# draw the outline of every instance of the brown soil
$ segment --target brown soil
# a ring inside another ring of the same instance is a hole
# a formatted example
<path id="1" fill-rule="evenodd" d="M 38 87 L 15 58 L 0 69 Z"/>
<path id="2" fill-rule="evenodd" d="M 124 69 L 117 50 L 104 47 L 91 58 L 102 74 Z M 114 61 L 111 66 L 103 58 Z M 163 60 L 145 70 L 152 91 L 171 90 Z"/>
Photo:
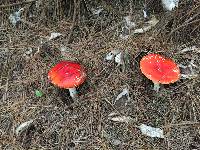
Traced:
<path id="1" fill-rule="evenodd" d="M 200 51 L 198 47 L 200 42 L 200 2 L 196 0 L 189 2 L 185 0 L 179 3 L 179 7 L 171 12 L 167 12 L 162 9 L 153 8 L 153 0 L 148 5 L 151 16 L 155 15 L 159 22 L 152 30 L 142 34 L 132 34 L 127 40 L 119 39 L 120 30 L 124 24 L 123 17 L 129 14 L 133 16 L 135 22 L 141 26 L 145 23 L 142 12 L 143 2 L 133 1 L 130 9 L 128 0 L 123 2 L 116 0 L 112 3 L 105 1 L 94 2 L 77 0 L 60 1 L 54 0 L 36 1 L 32 0 L 24 2 L 7 0 L 5 4 L 0 2 L 0 100 L 0 149 L 23 149 L 60 150 L 64 149 L 71 150 L 75 149 L 90 150 L 96 149 L 109 150 L 188 150 L 200 149 L 200 83 L 199 70 L 200 62 Z M 173 59 L 176 63 L 187 66 L 180 71 L 189 77 L 182 79 L 173 84 L 162 85 L 158 94 L 153 89 L 153 83 L 142 74 L 139 68 L 139 60 L 148 53 L 158 53 Z M 64 59 L 76 60 L 84 65 L 87 71 L 87 81 L 78 88 L 79 96 L 76 102 L 71 99 L 67 90 L 59 88 L 51 84 L 47 77 L 48 70 L 55 64 Z M 142 135 L 141 131 L 136 127 L 143 124 L 164 129 L 164 139 L 150 137 Z M 111 50 L 120 49 L 124 55 L 124 68 L 113 61 L 106 61 L 105 57 Z M 8 20 L 9 15 L 23 6 L 24 10 L 21 15 L 23 20 L 14 27 Z M 130 116 L 134 120 L 128 123 L 116 122 L 109 119 L 108 115 L 114 112 L 121 116 Z M 116 97 L 124 88 L 128 88 L 130 93 L 130 101 L 125 96 L 115 102 Z M 16 128 L 21 124 L 30 120 L 34 122 L 16 136 Z M 91 9 L 101 5 L 104 10 L 98 15 L 92 15 Z M 46 39 L 53 32 L 58 32 L 63 35 L 50 41 Z M 195 50 L 185 52 L 181 51 L 187 46 L 197 46 Z M 41 97 L 36 95 L 36 89 L 44 93 Z M 65 6 L 71 8 L 66 13 Z M 190 69 L 191 61 L 195 66 Z M 65 47 L 65 51 L 61 51 L 60 47 Z"/>

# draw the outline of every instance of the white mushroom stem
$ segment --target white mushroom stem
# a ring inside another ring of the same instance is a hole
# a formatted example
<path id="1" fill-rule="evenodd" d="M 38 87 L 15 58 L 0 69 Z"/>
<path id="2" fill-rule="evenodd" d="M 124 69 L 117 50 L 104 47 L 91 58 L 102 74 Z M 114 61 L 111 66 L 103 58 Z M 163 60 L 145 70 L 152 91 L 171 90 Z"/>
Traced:
<path id="1" fill-rule="evenodd" d="M 153 82 L 154 84 L 154 88 L 153 89 L 157 92 L 159 92 L 160 86 L 158 82 Z"/>
<path id="2" fill-rule="evenodd" d="M 69 88 L 70 96 L 73 98 L 71 99 L 75 99 L 77 97 L 77 93 L 76 88 Z"/>

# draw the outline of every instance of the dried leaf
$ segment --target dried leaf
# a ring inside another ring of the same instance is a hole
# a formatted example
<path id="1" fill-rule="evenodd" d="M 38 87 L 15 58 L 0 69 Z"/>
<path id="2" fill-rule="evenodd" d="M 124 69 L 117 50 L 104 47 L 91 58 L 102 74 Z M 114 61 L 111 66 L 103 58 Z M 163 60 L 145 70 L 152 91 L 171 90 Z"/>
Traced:
<path id="1" fill-rule="evenodd" d="M 50 34 L 52 35 L 49 37 L 49 40 L 55 39 L 56 38 L 62 35 L 63 34 L 59 33 L 54 32 Z"/>
<path id="2" fill-rule="evenodd" d="M 124 40 L 127 40 L 129 37 L 129 35 L 126 35 L 120 34 L 119 37 Z"/>
<path id="3" fill-rule="evenodd" d="M 99 16 L 100 13 L 104 10 L 103 7 L 99 6 L 101 7 L 97 7 L 96 9 L 92 8 L 91 10 L 93 14 Z"/>
<path id="4" fill-rule="evenodd" d="M 182 53 L 193 51 L 200 53 L 200 48 L 199 48 L 195 46 L 190 46 L 192 47 L 187 47 L 181 50 L 181 54 Z"/>
<path id="5" fill-rule="evenodd" d="M 117 116 L 115 117 L 111 117 L 108 119 L 116 122 L 127 123 L 128 123 L 132 121 L 134 119 L 129 116 Z"/>
<path id="6" fill-rule="evenodd" d="M 123 97 L 121 96 L 127 96 L 129 102 L 130 99 L 129 94 L 129 90 L 126 88 L 124 88 L 122 92 L 119 94 L 115 100 L 116 101 L 117 101 L 121 98 Z"/>
<path id="7" fill-rule="evenodd" d="M 27 121 L 19 125 L 16 129 L 16 135 L 20 135 L 21 133 L 22 132 L 30 126 L 33 122 L 33 120 L 28 120 L 30 121 Z"/>
<path id="8" fill-rule="evenodd" d="M 124 17 L 126 23 L 126 27 L 129 29 L 131 29 L 135 27 L 136 25 L 132 20 L 131 16 L 128 16 Z"/>
<path id="9" fill-rule="evenodd" d="M 138 33 L 136 34 L 140 33 L 143 33 L 149 31 L 151 28 L 152 30 L 152 26 L 153 27 L 160 21 L 158 20 L 153 16 L 152 19 L 147 22 L 148 25 L 145 25 L 144 27 L 137 29 L 135 29 L 133 33 L 135 34 Z"/>
<path id="10" fill-rule="evenodd" d="M 119 115 L 118 113 L 114 112 L 111 113 L 107 116 L 110 117 L 114 116 Z"/>
<path id="11" fill-rule="evenodd" d="M 143 10 L 143 14 L 144 18 L 148 18 L 147 11 L 145 10 Z"/>

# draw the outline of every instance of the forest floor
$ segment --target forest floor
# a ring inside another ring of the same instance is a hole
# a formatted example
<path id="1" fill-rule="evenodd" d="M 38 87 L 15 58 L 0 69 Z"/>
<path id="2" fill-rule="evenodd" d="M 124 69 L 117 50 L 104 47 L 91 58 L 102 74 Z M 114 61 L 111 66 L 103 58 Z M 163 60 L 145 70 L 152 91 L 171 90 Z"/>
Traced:
<path id="1" fill-rule="evenodd" d="M 130 11 L 129 7 L 116 12 L 114 5 L 102 3 L 100 8 L 92 4 L 86 6 L 93 13 L 89 19 L 82 17 L 78 9 L 74 9 L 71 19 L 53 17 L 60 12 L 55 5 L 61 5 L 58 0 L 45 2 L 31 0 L 24 3 L 17 1 L 14 5 L 9 1 L 5 4 L 0 4 L 1 25 L 0 30 L 0 149 L 5 150 L 34 149 L 49 150 L 74 149 L 91 150 L 96 149 L 107 150 L 200 150 L 200 68 L 200 48 L 199 44 L 200 30 L 199 22 L 200 16 L 200 4 L 197 0 L 192 3 L 183 3 L 177 8 L 169 13 L 165 11 L 153 13 L 145 20 L 142 12 L 143 8 L 139 3 Z M 159 92 L 153 91 L 153 83 L 141 73 L 139 63 L 142 57 L 149 53 L 157 53 L 172 59 L 178 64 L 185 67 L 181 68 L 182 78 L 173 84 L 162 85 Z M 85 68 L 87 72 L 87 80 L 78 88 L 79 96 L 77 102 L 73 102 L 67 89 L 61 89 L 52 84 L 47 77 L 48 71 L 58 62 L 65 59 L 79 61 Z M 147 136 L 141 132 L 140 127 L 143 124 L 163 130 L 164 138 Z M 122 63 L 118 64 L 114 59 L 108 60 L 108 53 L 117 51 L 122 54 Z M 19 15 L 20 19 L 17 23 L 12 24 L 8 17 L 19 8 L 23 8 Z M 51 37 L 51 33 L 60 33 L 55 37 Z M 151 29 L 143 31 L 147 26 Z M 123 97 L 118 95 L 124 91 Z M 137 29 L 142 29 L 140 34 Z M 51 2 L 55 4 L 50 7 Z"/>

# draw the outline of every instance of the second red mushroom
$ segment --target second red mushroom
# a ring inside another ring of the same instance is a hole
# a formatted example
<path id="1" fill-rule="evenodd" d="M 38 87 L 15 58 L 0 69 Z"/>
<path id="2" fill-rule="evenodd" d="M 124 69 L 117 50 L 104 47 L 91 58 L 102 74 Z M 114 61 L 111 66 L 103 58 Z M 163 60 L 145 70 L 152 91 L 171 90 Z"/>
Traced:
<path id="1" fill-rule="evenodd" d="M 141 59 L 140 64 L 140 68 L 143 74 L 149 79 L 153 81 L 154 85 L 154 90 L 157 91 L 159 90 L 159 84 L 167 84 L 176 82 L 180 77 L 180 70 L 178 66 L 173 60 L 165 58 L 165 57 L 158 54 L 148 54 Z"/>

